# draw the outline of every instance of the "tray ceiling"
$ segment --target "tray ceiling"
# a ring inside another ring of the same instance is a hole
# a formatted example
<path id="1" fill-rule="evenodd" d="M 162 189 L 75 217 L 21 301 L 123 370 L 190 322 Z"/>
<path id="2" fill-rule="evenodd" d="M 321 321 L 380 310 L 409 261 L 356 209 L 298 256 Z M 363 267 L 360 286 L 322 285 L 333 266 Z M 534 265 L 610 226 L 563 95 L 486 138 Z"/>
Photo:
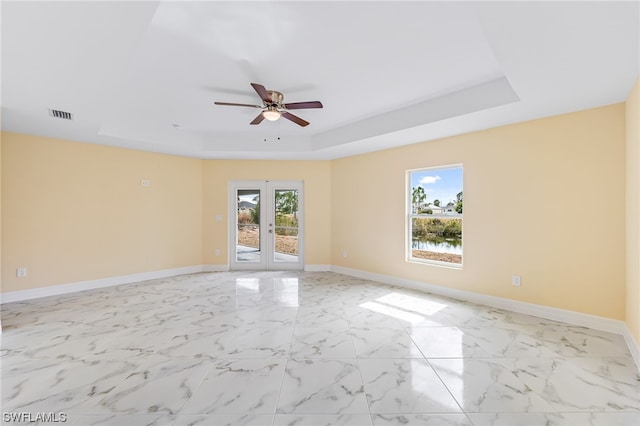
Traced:
<path id="1" fill-rule="evenodd" d="M 292 2 L 2 2 L 2 129 L 80 141 L 205 158 L 270 158 L 327 159 L 420 142 L 481 129 L 624 101 L 639 74 L 639 2 Z M 260 104 L 251 82 L 285 93 L 285 102 L 321 100 L 324 109 L 295 111 L 311 124 L 304 129 L 284 119 L 249 126 L 259 109 L 215 106 L 214 101 Z M 73 120 L 55 119 L 49 110 L 69 112 Z"/>

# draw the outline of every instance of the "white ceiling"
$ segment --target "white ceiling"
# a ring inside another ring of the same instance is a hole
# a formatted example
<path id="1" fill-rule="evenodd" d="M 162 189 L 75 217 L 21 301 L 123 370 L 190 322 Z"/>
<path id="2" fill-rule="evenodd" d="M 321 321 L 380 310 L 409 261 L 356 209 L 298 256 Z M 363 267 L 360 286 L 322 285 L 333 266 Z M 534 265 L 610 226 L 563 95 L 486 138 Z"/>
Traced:
<path id="1" fill-rule="evenodd" d="M 303 1 L 219 2 L 13 2 L 1 2 L 2 33 L 1 96 L 3 130 L 204 158 L 331 159 L 624 101 L 640 72 L 639 2 L 474 2 L 392 1 L 318 2 Z M 251 82 L 285 93 L 285 102 L 321 100 L 324 109 L 294 111 L 312 124 L 303 128 L 285 119 L 249 126 L 259 109 L 216 106 L 213 101 L 261 104 Z M 47 111 L 51 108 L 73 113 L 71 122 L 50 117 Z"/>

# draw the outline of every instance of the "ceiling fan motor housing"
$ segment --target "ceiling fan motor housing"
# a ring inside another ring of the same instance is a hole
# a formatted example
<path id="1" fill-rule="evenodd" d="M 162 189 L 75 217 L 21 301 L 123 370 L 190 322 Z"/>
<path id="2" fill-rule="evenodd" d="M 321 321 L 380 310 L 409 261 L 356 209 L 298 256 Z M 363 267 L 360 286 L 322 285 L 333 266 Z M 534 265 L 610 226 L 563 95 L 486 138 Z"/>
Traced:
<path id="1" fill-rule="evenodd" d="M 284 96 L 281 92 L 270 90 L 268 90 L 269 97 L 271 98 L 271 104 L 267 103 L 269 102 L 264 101 L 265 106 L 274 106 L 281 107 L 284 97 Z"/>

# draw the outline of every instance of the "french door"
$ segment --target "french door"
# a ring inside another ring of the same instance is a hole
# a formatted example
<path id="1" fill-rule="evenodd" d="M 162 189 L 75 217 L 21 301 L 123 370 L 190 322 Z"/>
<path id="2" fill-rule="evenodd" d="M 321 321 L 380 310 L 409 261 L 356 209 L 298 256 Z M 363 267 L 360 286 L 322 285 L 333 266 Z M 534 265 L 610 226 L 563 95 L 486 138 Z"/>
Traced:
<path id="1" fill-rule="evenodd" d="M 303 206 L 303 181 L 233 181 L 229 183 L 230 252 L 230 270 L 300 270 L 304 269 Z"/>

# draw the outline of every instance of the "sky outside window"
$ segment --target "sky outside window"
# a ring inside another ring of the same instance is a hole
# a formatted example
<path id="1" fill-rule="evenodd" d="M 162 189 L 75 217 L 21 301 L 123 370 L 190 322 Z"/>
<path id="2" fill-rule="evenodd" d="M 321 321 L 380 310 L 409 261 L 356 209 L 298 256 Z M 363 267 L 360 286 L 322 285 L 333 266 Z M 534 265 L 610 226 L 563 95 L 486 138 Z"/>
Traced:
<path id="1" fill-rule="evenodd" d="M 440 201 L 443 206 L 450 202 L 456 203 L 457 199 L 456 197 L 463 187 L 462 166 L 454 166 L 445 168 L 423 170 L 411 172 L 411 189 L 422 185 L 426 194 L 426 203 L 433 203 L 436 199 Z"/>

